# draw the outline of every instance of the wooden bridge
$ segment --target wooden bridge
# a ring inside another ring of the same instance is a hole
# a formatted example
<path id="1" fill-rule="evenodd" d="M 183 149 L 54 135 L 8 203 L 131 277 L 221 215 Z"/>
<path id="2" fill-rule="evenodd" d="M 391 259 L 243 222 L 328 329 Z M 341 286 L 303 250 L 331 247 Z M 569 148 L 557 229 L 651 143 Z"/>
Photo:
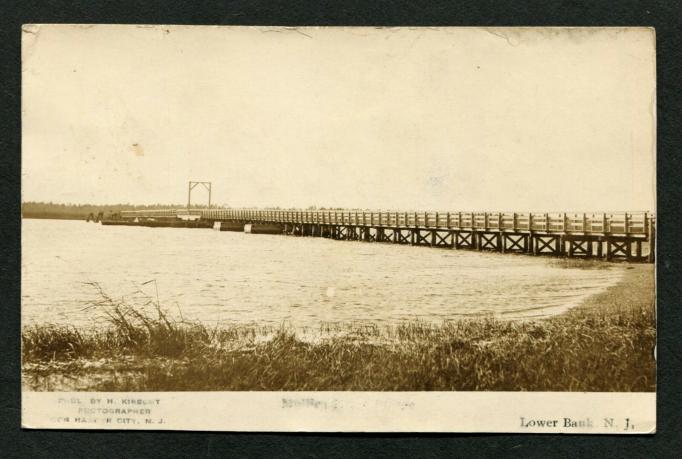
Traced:
<path id="1" fill-rule="evenodd" d="M 224 230 L 244 230 L 244 226 L 256 229 L 261 225 L 269 232 L 300 236 L 324 237 L 333 239 L 418 245 L 459 249 L 488 250 L 501 252 L 603 259 L 653 262 L 655 254 L 655 216 L 647 212 L 589 213 L 451 212 L 403 212 L 336 210 L 303 211 L 297 210 L 208 209 L 121 211 L 115 220 L 105 220 L 102 224 L 138 224 L 148 226 L 176 226 L 213 227 L 217 221 L 224 224 Z M 187 223 L 182 225 L 173 224 L 182 221 Z"/>

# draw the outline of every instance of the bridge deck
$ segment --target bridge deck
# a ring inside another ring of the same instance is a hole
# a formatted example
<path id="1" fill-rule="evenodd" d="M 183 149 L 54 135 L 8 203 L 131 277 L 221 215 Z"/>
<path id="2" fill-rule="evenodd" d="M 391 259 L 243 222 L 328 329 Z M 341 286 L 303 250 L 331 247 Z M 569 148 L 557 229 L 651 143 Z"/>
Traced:
<path id="1" fill-rule="evenodd" d="M 504 252 L 516 252 L 537 255 L 546 255 L 653 262 L 655 254 L 655 215 L 645 212 L 595 213 L 527 213 L 505 212 L 403 212 L 336 210 L 303 211 L 293 210 L 227 209 L 206 209 L 122 211 L 117 224 L 131 222 L 145 226 L 177 226 L 178 221 L 195 221 L 194 227 L 213 226 L 213 222 L 221 222 L 221 230 L 231 231 L 270 232 L 301 236 L 315 236 L 335 239 L 368 241 Z"/>

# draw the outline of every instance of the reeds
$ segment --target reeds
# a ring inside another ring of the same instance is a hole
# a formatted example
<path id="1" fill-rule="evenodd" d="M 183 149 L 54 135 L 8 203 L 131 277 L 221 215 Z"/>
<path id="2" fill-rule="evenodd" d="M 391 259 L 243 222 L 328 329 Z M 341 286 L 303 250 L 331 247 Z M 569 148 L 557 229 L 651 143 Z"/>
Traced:
<path id="1" fill-rule="evenodd" d="M 189 391 L 226 390 L 371 390 L 379 391 L 460 390 L 541 391 L 655 391 L 655 312 L 653 306 L 653 278 L 651 270 L 637 269 L 628 272 L 622 283 L 563 315 L 540 321 L 501 321 L 489 317 L 448 322 L 438 325 L 417 321 L 383 327 L 372 324 L 322 325 L 315 341 L 305 341 L 289 327 L 272 328 L 252 326 L 209 327 L 204 324 L 173 320 L 156 304 L 148 314 L 106 296 L 100 305 L 106 312 L 110 325 L 104 329 L 80 330 L 73 327 L 35 326 L 22 331 L 24 384 L 35 390 L 55 389 L 44 383 L 60 371 L 75 375 L 86 390 Z M 87 361 L 105 362 L 98 367 L 98 377 L 88 383 Z M 102 368 L 112 369 L 108 377 L 101 377 Z"/>

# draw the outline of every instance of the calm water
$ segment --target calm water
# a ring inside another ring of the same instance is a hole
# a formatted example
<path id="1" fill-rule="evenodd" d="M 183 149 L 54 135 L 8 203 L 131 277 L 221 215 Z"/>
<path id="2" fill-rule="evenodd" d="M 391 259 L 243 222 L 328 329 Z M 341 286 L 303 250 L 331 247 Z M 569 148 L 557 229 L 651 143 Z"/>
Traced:
<path id="1" fill-rule="evenodd" d="M 392 323 L 415 318 L 435 322 L 478 314 L 492 314 L 504 318 L 536 317 L 557 314 L 617 282 L 622 274 L 620 266 L 597 270 L 556 268 L 549 259 L 542 258 L 382 244 L 215 231 L 206 229 L 189 229 L 106 226 L 80 221 L 23 220 L 22 311 L 24 324 L 43 322 L 88 325 L 102 316 L 96 308 L 84 309 L 87 302 L 97 298 L 94 289 L 84 282 L 97 282 L 111 295 L 118 298 L 129 295 L 130 301 L 141 301 L 137 289 L 155 299 L 157 287 L 160 302 L 181 316 L 211 323 L 241 323 L 275 325 L 287 322 L 297 327 L 318 327 L 321 322 L 339 323 L 361 321 Z"/>

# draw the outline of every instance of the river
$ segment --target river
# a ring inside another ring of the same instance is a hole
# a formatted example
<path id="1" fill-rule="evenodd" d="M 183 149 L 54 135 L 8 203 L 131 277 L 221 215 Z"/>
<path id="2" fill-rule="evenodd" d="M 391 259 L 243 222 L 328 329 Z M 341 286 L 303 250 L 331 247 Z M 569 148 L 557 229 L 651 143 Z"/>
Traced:
<path id="1" fill-rule="evenodd" d="M 23 219 L 22 224 L 22 320 L 25 325 L 40 323 L 87 325 L 103 320 L 102 309 L 86 306 L 99 298 L 91 283 L 98 283 L 106 293 L 118 300 L 141 303 L 144 298 L 156 299 L 175 316 L 215 324 L 253 324 L 275 326 L 284 323 L 297 327 L 318 327 L 324 323 L 372 322 L 381 325 L 415 319 L 436 322 L 484 314 L 506 319 L 540 318 L 560 313 L 618 282 L 623 272 L 623 266 L 609 265 L 607 269 L 561 268 L 550 258 L 350 241 L 337 241 L 320 238 L 223 232 L 206 229 L 155 228 L 99 225 L 82 221 Z"/>

